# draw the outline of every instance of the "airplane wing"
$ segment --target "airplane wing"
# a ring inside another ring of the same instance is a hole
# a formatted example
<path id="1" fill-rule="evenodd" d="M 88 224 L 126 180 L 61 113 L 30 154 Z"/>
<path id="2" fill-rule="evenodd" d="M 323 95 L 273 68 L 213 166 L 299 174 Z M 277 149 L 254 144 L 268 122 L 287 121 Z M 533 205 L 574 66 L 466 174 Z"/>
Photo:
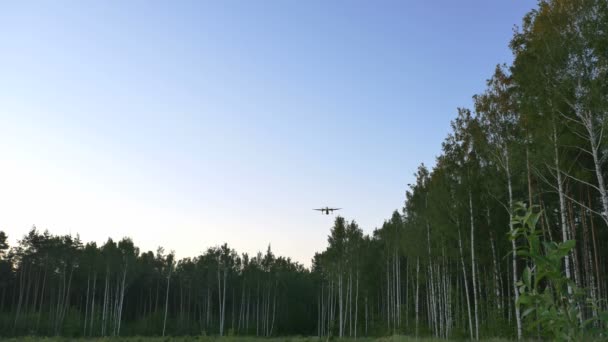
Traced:
<path id="1" fill-rule="evenodd" d="M 326 209 L 312 209 L 318 211 L 322 211 Z"/>
<path id="2" fill-rule="evenodd" d="M 329 210 L 333 211 L 334 210 L 339 210 L 343 208 L 329 208 Z"/>

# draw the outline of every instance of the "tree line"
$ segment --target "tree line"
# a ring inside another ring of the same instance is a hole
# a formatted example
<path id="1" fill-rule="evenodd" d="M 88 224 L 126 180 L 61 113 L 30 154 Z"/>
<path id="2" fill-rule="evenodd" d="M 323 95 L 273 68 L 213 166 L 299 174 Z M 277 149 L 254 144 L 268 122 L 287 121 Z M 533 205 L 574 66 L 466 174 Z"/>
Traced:
<path id="1" fill-rule="evenodd" d="M 608 299 L 607 267 L 608 215 L 607 162 L 608 90 L 608 3 L 604 0 L 543 0 L 526 15 L 510 41 L 514 61 L 496 66 L 482 93 L 473 96 L 473 108 L 459 108 L 433 169 L 420 165 L 405 195 L 405 205 L 370 234 L 365 234 L 356 222 L 337 217 L 329 234 L 327 249 L 314 255 L 310 269 L 270 251 L 252 256 L 238 253 L 226 245 L 210 248 L 201 256 L 176 260 L 172 252 L 141 252 L 129 238 L 99 246 L 71 236 L 56 236 L 33 229 L 10 249 L 4 234 L 0 234 L 0 330 L 5 335 L 29 334 L 86 336 L 210 334 L 217 335 L 307 335 L 349 337 L 395 334 L 478 339 L 483 336 L 526 337 L 551 337 L 545 316 L 565 318 L 585 331 L 603 333 Z M 535 210 L 533 235 L 523 229 L 516 213 L 518 201 Z M 540 275 L 548 260 L 557 260 L 557 271 Z M 557 303 L 564 303 L 570 311 L 562 311 Z M 528 290 L 540 291 L 543 301 Z"/>
<path id="2" fill-rule="evenodd" d="M 101 247 L 93 243 L 83 244 L 78 237 L 52 235 L 34 228 L 9 251 L 5 233 L 0 233 L 1 262 L 0 305 L 2 335 L 36 334 L 41 335 L 99 336 L 140 335 L 248 334 L 259 336 L 268 336 L 291 333 L 306 333 L 313 328 L 306 324 L 306 317 L 314 313 L 312 282 L 309 270 L 288 258 L 276 257 L 269 248 L 265 254 L 259 253 L 252 257 L 246 254 L 240 255 L 226 245 L 210 248 L 199 257 L 176 260 L 173 253 L 167 253 L 162 249 L 142 253 L 128 237 L 116 242 L 109 238 Z"/>

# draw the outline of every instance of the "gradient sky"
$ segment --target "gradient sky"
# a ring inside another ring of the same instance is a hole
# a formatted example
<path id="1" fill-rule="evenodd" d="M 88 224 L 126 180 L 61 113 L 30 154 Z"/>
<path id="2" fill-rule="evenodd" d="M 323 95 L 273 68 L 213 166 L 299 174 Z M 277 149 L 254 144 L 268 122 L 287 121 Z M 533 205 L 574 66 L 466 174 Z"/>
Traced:
<path id="1" fill-rule="evenodd" d="M 193 256 L 211 246 L 226 242 L 240 252 L 253 253 L 271 244 L 274 252 L 308 264 L 315 251 L 323 250 L 334 216 L 323 216 L 310 209 L 324 205 L 344 207 L 340 214 L 359 223 L 369 233 L 403 205 L 405 189 L 421 161 L 432 166 L 458 106 L 471 106 L 471 95 L 481 91 L 497 63 L 512 61 L 508 45 L 513 28 L 536 2 L 531 0 L 415 1 L 242 1 L 20 1 L 0 3 L 0 230 L 5 230 L 13 243 L 34 225 L 57 234 L 78 233 L 84 241 L 130 236 L 145 251 L 160 246 L 176 250 L 178 257 Z"/>

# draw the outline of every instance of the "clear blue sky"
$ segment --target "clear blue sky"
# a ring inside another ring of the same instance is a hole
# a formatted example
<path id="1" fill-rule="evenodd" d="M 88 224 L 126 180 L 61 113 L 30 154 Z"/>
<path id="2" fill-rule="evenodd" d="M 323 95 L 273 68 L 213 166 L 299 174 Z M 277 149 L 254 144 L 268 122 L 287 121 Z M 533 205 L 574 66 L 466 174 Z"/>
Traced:
<path id="1" fill-rule="evenodd" d="M 269 242 L 275 252 L 308 264 L 314 252 L 323 249 L 333 219 L 310 209 L 327 205 L 345 208 L 339 214 L 358 221 L 366 233 L 381 225 L 394 209 L 402 208 L 406 186 L 421 161 L 432 166 L 458 106 L 470 106 L 472 94 L 482 91 L 496 64 L 512 61 L 508 45 L 513 27 L 536 2 L 531 0 L 419 1 L 80 1 L 2 2 L 0 6 L 0 226 L 14 242 L 33 225 L 57 233 L 79 233 L 84 241 L 130 236 L 144 250 L 162 247 L 176 250 L 178 257 L 194 256 L 208 247 L 225 242 L 242 252 L 264 251 Z"/>

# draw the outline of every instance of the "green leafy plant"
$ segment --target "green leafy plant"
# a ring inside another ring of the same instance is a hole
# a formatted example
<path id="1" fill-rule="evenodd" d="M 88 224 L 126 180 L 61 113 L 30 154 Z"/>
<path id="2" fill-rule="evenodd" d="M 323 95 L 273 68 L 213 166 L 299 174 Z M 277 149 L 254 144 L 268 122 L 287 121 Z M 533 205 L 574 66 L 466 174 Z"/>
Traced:
<path id="1" fill-rule="evenodd" d="M 605 315 L 584 320 L 582 314 L 582 305 L 595 305 L 586 296 L 585 291 L 577 287 L 573 280 L 568 278 L 562 271 L 564 259 L 573 249 L 576 243 L 573 239 L 559 243 L 540 240 L 543 233 L 535 228 L 541 214 L 539 208 L 534 206 L 527 208 L 524 203 L 518 202 L 515 206 L 512 220 L 515 228 L 509 238 L 525 241 L 517 250 L 517 255 L 524 258 L 528 263 L 522 272 L 521 279 L 517 284 L 520 294 L 517 304 L 522 310 L 522 315 L 531 331 L 539 331 L 551 340 L 576 341 L 589 340 L 593 336 L 592 324 L 600 319 L 604 320 Z"/>

